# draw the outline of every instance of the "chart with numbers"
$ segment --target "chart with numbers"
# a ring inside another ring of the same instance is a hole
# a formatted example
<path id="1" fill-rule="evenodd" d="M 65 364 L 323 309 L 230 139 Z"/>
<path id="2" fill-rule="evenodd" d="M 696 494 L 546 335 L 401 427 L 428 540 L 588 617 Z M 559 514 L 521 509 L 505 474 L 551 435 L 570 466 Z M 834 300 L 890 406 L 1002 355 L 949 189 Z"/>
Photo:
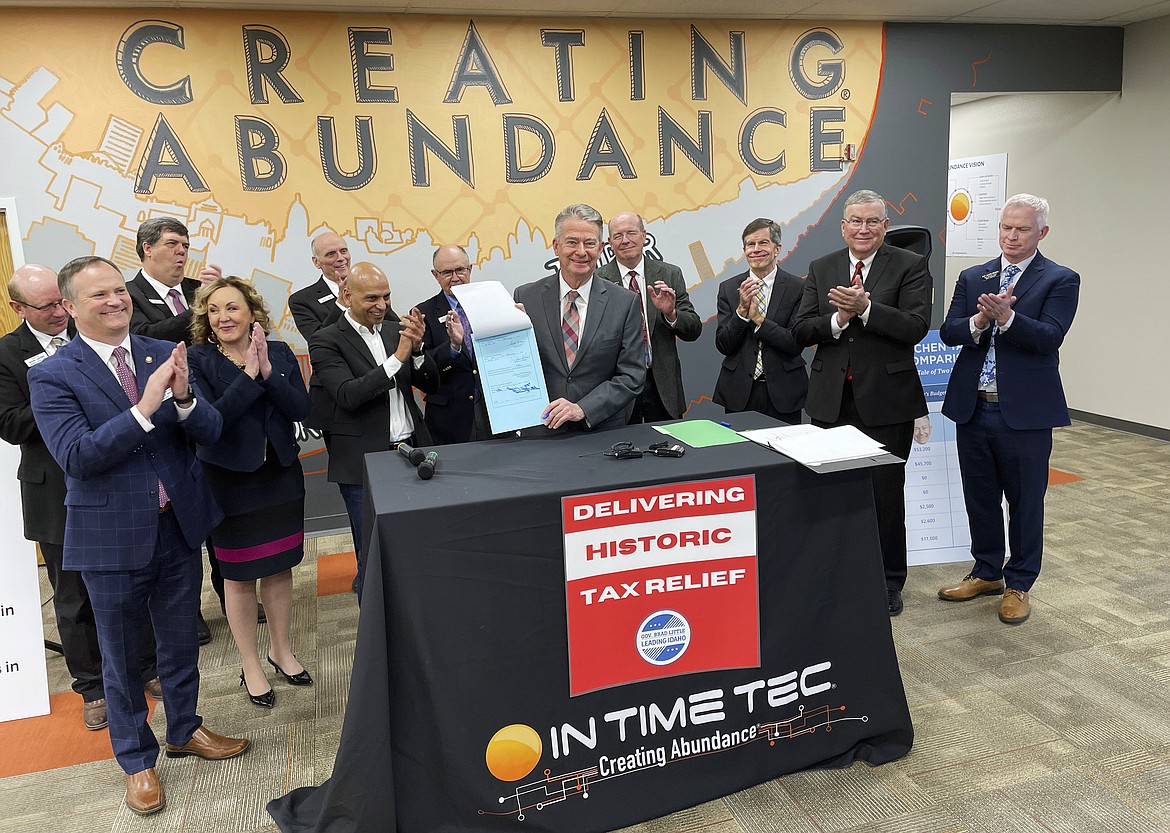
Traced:
<path id="1" fill-rule="evenodd" d="M 927 443 L 914 442 L 907 462 L 905 492 L 908 565 L 962 561 L 970 558 L 970 535 L 963 497 L 956 442 L 956 424 L 940 413 L 951 371 L 960 349 L 942 344 L 937 331 L 931 330 L 915 348 L 915 360 L 926 398 L 932 430 Z"/>

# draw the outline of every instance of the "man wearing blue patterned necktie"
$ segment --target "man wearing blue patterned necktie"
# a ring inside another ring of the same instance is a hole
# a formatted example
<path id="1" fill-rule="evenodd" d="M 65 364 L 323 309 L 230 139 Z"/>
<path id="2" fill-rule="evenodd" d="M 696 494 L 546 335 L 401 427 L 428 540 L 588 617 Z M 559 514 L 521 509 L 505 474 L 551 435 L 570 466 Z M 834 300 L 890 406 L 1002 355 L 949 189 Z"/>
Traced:
<path id="1" fill-rule="evenodd" d="M 466 316 L 454 295 L 452 287 L 470 283 L 473 268 L 466 250 L 456 245 L 438 247 L 433 255 L 431 272 L 440 288 L 441 292 L 417 305 L 424 318 L 423 351 L 433 358 L 439 370 L 439 386 L 436 392 L 426 395 L 424 419 L 435 444 L 460 443 L 476 439 L 489 439 L 491 434 L 483 404 L 482 390 L 475 361 L 473 337 Z"/>
<path id="2" fill-rule="evenodd" d="M 1043 514 L 1053 427 L 1070 424 L 1069 414 L 1058 370 L 1058 351 L 1077 309 L 1080 275 L 1043 257 L 1037 245 L 1047 234 L 1048 201 L 1027 193 L 1008 198 L 999 220 L 1000 258 L 961 272 L 940 336 L 946 344 L 962 347 L 949 382 L 942 412 L 957 423 L 957 445 L 975 564 L 964 580 L 939 590 L 941 600 L 966 601 L 985 595 L 1003 595 L 998 614 L 1005 624 L 1021 624 L 1031 615 L 1029 592 L 1040 571 L 1043 546 Z M 1010 507 L 1006 548 L 1001 504 L 1005 497 Z"/>

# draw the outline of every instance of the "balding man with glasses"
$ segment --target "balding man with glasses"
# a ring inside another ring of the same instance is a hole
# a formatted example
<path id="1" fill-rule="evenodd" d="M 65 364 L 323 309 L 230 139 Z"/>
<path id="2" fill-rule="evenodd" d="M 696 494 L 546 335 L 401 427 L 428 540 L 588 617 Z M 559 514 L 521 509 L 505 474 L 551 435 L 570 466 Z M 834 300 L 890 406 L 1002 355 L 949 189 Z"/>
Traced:
<path id="1" fill-rule="evenodd" d="M 874 191 L 860 190 L 846 198 L 841 228 L 846 247 L 811 262 L 793 332 L 801 347 L 816 345 L 805 408 L 815 425 L 826 427 L 851 424 L 885 446 L 889 452 L 905 460 L 910 453 L 915 419 L 928 412 L 914 359 L 914 349 L 928 331 L 932 282 L 924 257 L 884 243 L 889 223 L 885 199 Z M 904 465 L 882 465 L 871 470 L 890 616 L 899 615 L 903 606 L 901 595 L 907 573 L 904 482 Z"/>
<path id="2" fill-rule="evenodd" d="M 423 351 L 435 361 L 439 371 L 439 386 L 437 391 L 426 396 L 424 420 L 436 444 L 461 443 L 476 439 L 485 439 L 491 434 L 486 424 L 486 412 L 482 405 L 482 391 L 474 354 L 474 337 L 465 315 L 451 288 L 470 282 L 472 269 L 467 253 L 461 246 L 450 245 L 438 248 L 434 253 L 431 273 L 440 287 L 440 292 L 417 306 L 425 321 Z"/>

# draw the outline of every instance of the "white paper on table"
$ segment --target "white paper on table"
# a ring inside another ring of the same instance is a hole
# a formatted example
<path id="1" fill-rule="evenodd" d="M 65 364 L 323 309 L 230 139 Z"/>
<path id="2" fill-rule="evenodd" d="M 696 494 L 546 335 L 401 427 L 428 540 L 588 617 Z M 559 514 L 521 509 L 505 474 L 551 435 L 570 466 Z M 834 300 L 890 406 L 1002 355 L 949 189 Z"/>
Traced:
<path id="1" fill-rule="evenodd" d="M 452 290 L 471 325 L 473 337 L 477 339 L 532 328 L 531 320 L 526 313 L 516 308 L 514 300 L 502 283 L 495 281 L 485 281 L 453 286 Z"/>
<path id="2" fill-rule="evenodd" d="M 773 446 L 780 452 L 805 465 L 814 466 L 821 464 L 869 457 L 884 454 L 884 446 L 866 435 L 854 426 L 845 425 L 813 432 L 804 432 L 799 435 L 778 442 Z"/>
<path id="3" fill-rule="evenodd" d="M 826 430 L 808 423 L 793 425 L 786 425 L 763 429 L 750 429 L 737 432 L 746 439 L 774 450 L 779 450 L 777 443 L 793 437 Z"/>

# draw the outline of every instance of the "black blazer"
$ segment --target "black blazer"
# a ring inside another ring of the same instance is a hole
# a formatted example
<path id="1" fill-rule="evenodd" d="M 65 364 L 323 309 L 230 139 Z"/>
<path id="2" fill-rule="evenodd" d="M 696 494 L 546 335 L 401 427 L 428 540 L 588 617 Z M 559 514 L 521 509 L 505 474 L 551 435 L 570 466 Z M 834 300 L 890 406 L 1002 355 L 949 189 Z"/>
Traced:
<path id="1" fill-rule="evenodd" d="M 645 258 L 643 262 L 646 299 L 647 327 L 651 345 L 652 363 L 650 370 L 659 395 L 665 408 L 675 418 L 681 417 L 687 406 L 680 365 L 677 353 L 676 339 L 689 342 L 697 340 L 701 335 L 702 323 L 690 300 L 681 271 L 677 266 L 661 261 Z M 676 292 L 676 319 L 674 329 L 669 325 L 650 299 L 650 286 L 660 280 L 667 284 Z M 596 275 L 628 289 L 628 274 L 615 259 L 598 269 Z"/>
<path id="2" fill-rule="evenodd" d="M 293 293 L 289 298 L 288 306 L 298 330 L 307 341 L 317 330 L 338 320 L 344 312 L 339 306 L 327 280 L 322 275 L 315 283 Z"/>
<path id="3" fill-rule="evenodd" d="M 200 386 L 223 417 L 224 428 L 215 444 L 197 446 L 199 460 L 233 471 L 248 472 L 259 470 L 265 459 L 266 449 L 270 443 L 281 465 L 287 467 L 296 460 L 299 452 L 293 425 L 308 416 L 310 403 L 297 358 L 284 342 L 268 340 L 268 348 L 272 371 L 268 379 L 252 379 L 210 344 L 193 344 L 188 353 L 189 367 Z"/>
<path id="4" fill-rule="evenodd" d="M 914 359 L 914 348 L 926 334 L 929 323 L 932 281 L 924 258 L 909 251 L 883 244 L 876 254 L 865 284 L 871 303 L 868 324 L 863 325 L 858 317 L 852 318 L 838 340 L 832 337 L 829 318 L 837 313 L 826 297 L 830 287 L 850 285 L 849 249 L 842 249 L 811 262 L 794 328 L 797 342 L 803 346 L 818 345 L 811 369 L 808 399 L 805 409 L 811 418 L 830 424 L 838 420 L 847 367 L 852 369 L 852 387 L 859 415 L 865 425 L 880 426 L 912 421 L 928 412 Z"/>
<path id="5" fill-rule="evenodd" d="M 716 348 L 724 356 L 712 399 L 729 412 L 740 412 L 746 410 L 753 382 L 758 346 L 762 345 L 763 366 L 769 397 L 774 408 L 781 413 L 797 412 L 804 406 L 808 389 L 808 377 L 801 347 L 795 339 L 792 329 L 804 285 L 801 279 L 781 269 L 774 281 L 764 321 L 757 333 L 751 321 L 744 321 L 737 313 L 740 286 L 751 273 L 747 271 L 724 280 L 718 287 Z"/>
<path id="6" fill-rule="evenodd" d="M 154 289 L 139 270 L 135 277 L 126 284 L 133 305 L 130 329 L 132 333 L 169 341 L 190 343 L 192 314 L 190 308 L 196 293 L 201 286 L 200 280 L 184 279 L 180 285 L 188 311 L 176 316 L 168 304 Z"/>
<path id="7" fill-rule="evenodd" d="M 475 400 L 478 377 L 477 368 L 465 350 L 453 355 L 444 323 L 439 320 L 452 311 L 444 293 L 440 293 L 419 304 L 418 309 L 425 315 L 424 351 L 435 361 L 439 374 L 439 386 L 437 391 L 425 397 L 425 420 L 434 444 L 467 442 L 472 436 L 475 418 Z"/>
<path id="8" fill-rule="evenodd" d="M 48 450 L 33 417 L 27 379 L 28 366 L 26 360 L 45 355 L 41 345 L 26 323 L 22 323 L 17 329 L 0 339 L 0 439 L 21 447 L 21 458 L 16 477 L 20 481 L 25 539 L 63 546 L 66 515 L 65 504 L 66 486 L 63 472 Z"/>
<path id="9" fill-rule="evenodd" d="M 412 387 L 417 387 L 425 393 L 434 393 L 439 387 L 439 374 L 433 358 L 424 354 L 422 365 L 416 369 L 413 360 L 408 359 L 392 380 L 374 359 L 365 343 L 345 317 L 317 331 L 309 340 L 310 359 L 312 364 L 311 392 L 315 422 L 305 424 L 330 431 L 328 480 L 339 483 L 359 484 L 363 482 L 365 454 L 389 449 L 391 440 L 386 394 L 394 386 L 401 392 L 414 425 L 415 440 L 418 445 L 431 445 L 431 437 L 415 401 Z M 401 326 L 395 313 L 389 309 L 380 332 L 388 356 L 397 349 Z"/>

